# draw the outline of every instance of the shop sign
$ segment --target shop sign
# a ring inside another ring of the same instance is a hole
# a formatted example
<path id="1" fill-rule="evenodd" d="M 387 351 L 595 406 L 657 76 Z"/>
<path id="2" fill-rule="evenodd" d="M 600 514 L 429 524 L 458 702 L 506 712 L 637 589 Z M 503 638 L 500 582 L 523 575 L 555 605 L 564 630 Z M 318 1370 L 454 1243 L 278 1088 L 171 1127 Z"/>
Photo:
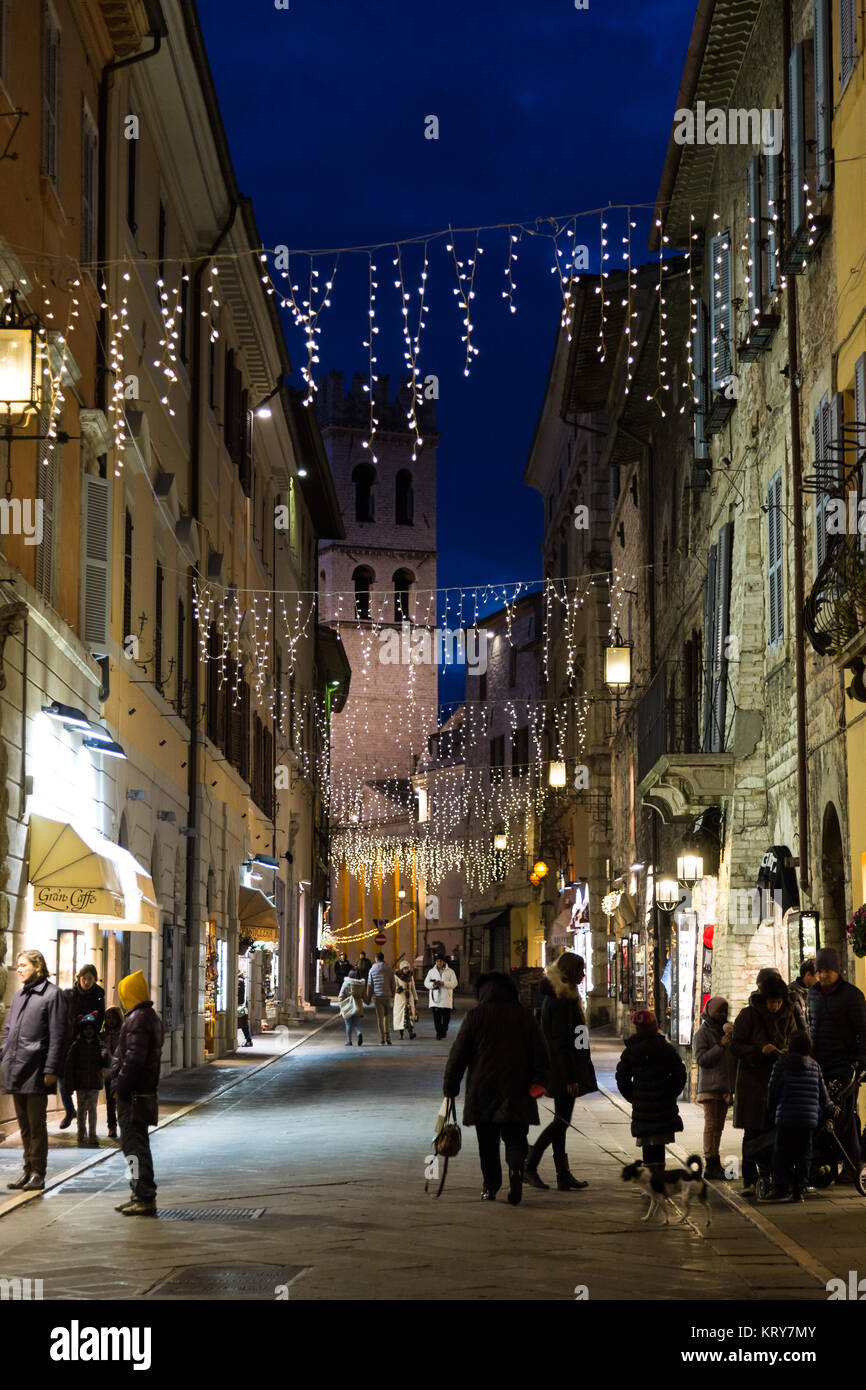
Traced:
<path id="1" fill-rule="evenodd" d="M 90 917 L 105 916 L 117 919 L 124 919 L 124 903 L 122 898 L 109 890 L 97 888 L 76 888 L 42 887 L 34 886 L 34 910 L 38 911 L 72 913 Z"/>
<path id="2" fill-rule="evenodd" d="M 242 927 L 242 933 L 253 940 L 267 942 L 278 942 L 279 938 L 279 933 L 278 929 L 270 927 Z"/>
<path id="3" fill-rule="evenodd" d="M 677 1040 L 680 1045 L 688 1046 L 692 1043 L 695 987 L 697 933 L 697 915 L 692 912 L 685 912 L 678 923 L 677 941 L 678 987 Z"/>

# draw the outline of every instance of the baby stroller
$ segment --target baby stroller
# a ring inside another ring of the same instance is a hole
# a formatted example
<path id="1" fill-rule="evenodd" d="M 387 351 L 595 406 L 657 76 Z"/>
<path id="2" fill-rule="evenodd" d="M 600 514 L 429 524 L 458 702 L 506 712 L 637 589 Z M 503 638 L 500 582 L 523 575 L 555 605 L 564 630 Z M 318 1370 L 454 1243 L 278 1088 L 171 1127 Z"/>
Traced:
<path id="1" fill-rule="evenodd" d="M 770 1129 L 745 1142 L 743 1146 L 743 1158 L 756 1163 L 758 1174 L 755 1186 L 755 1195 L 757 1200 L 764 1200 L 769 1196 L 772 1185 L 772 1166 L 775 1143 L 775 1129 Z"/>
<path id="2" fill-rule="evenodd" d="M 829 1119 L 817 1130 L 813 1142 L 810 1182 L 813 1187 L 825 1189 L 839 1180 L 845 1165 L 853 1172 L 855 1185 L 860 1195 L 866 1196 L 866 1164 L 854 1162 L 842 1144 L 837 1131 L 841 1127 L 843 1131 L 847 1129 L 846 1123 L 852 1113 L 859 1132 L 860 1124 L 857 1112 L 857 1099 L 864 1072 L 860 1065 L 855 1064 L 848 1077 L 831 1079 L 827 1084 L 831 1099 L 840 1109 L 840 1115 L 835 1119 Z"/>

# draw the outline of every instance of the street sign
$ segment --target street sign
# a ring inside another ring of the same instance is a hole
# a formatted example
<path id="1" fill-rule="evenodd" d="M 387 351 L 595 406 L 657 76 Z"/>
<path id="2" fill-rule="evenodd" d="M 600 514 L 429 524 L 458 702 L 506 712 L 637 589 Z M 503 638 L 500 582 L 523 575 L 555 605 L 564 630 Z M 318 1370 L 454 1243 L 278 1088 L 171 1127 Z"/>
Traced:
<path id="1" fill-rule="evenodd" d="M 375 935 L 374 940 L 375 944 L 381 946 L 386 944 L 387 937 L 382 933 L 380 932 Z"/>

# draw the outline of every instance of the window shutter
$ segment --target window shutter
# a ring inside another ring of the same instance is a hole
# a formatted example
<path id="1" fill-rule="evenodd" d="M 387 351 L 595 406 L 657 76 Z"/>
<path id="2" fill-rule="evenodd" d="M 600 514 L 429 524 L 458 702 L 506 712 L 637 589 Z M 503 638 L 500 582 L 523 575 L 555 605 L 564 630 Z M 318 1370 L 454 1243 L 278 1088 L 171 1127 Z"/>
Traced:
<path id="1" fill-rule="evenodd" d="M 727 231 L 716 235 L 711 240 L 711 255 L 712 295 L 710 310 L 710 380 L 713 390 L 720 390 L 732 372 L 731 330 L 732 326 L 732 265 L 730 235 Z"/>
<path id="2" fill-rule="evenodd" d="M 83 535 L 84 539 L 82 639 L 93 654 L 103 656 L 107 654 L 110 625 L 110 573 L 111 481 L 92 475 L 85 475 L 83 479 Z"/>
<path id="3" fill-rule="evenodd" d="M 814 456 L 817 471 L 822 474 L 827 456 L 825 427 L 828 408 L 826 395 L 814 413 L 813 422 Z M 820 569 L 825 557 L 825 496 L 820 486 L 816 492 L 815 513 L 816 555 L 816 571 Z"/>
<path id="4" fill-rule="evenodd" d="M 784 605 L 782 546 L 782 482 L 780 471 L 771 481 L 767 494 L 768 536 L 768 566 L 769 646 L 775 646 L 782 640 L 784 633 Z"/>
<path id="5" fill-rule="evenodd" d="M 854 69 L 856 62 L 856 17 L 857 11 L 856 0 L 840 0 L 840 86 L 844 88 Z"/>
<path id="6" fill-rule="evenodd" d="M 711 741 L 713 702 L 713 656 L 715 648 L 716 594 L 717 562 L 717 546 L 713 545 L 710 549 L 704 588 L 704 609 L 703 614 L 704 636 L 704 683 L 702 751 L 711 751 Z"/>
<path id="7" fill-rule="evenodd" d="M 252 413 L 249 408 L 249 394 L 247 390 L 243 390 L 241 394 L 240 407 L 240 426 L 242 434 L 240 457 L 239 479 L 245 496 L 250 497 L 252 489 L 252 478 L 253 474 L 252 461 Z"/>
<path id="8" fill-rule="evenodd" d="M 695 422 L 695 457 L 701 459 L 708 458 L 708 450 L 705 429 L 706 414 L 709 403 L 708 378 L 708 329 L 706 305 L 699 299 L 697 308 L 696 323 L 696 330 L 693 341 L 693 364 L 694 394 L 696 399 Z"/>
<path id="9" fill-rule="evenodd" d="M 60 33 L 54 22 L 52 14 L 46 6 L 44 11 L 43 28 L 42 172 L 56 185 L 58 176 L 59 160 L 58 102 L 59 94 L 59 61 Z"/>
<path id="10" fill-rule="evenodd" d="M 716 608 L 715 639 L 713 722 L 711 752 L 724 752 L 726 735 L 727 678 L 727 641 L 729 633 L 729 617 L 732 561 L 733 523 L 728 523 L 721 528 L 717 550 Z"/>
<path id="11" fill-rule="evenodd" d="M 854 382 L 855 463 L 859 464 L 859 497 L 866 497 L 866 354 L 862 354 L 855 363 Z"/>
<path id="12" fill-rule="evenodd" d="M 792 237 L 800 230 L 805 218 L 804 163 L 805 134 L 804 129 L 803 56 L 803 44 L 797 44 L 790 53 L 788 67 L 790 127 L 789 222 L 789 232 Z"/>
<path id="13" fill-rule="evenodd" d="M 763 301 L 763 265 L 761 175 L 761 158 L 758 154 L 750 161 L 748 173 L 749 254 L 751 287 L 749 308 L 752 321 L 760 314 Z"/>
<path id="14" fill-rule="evenodd" d="M 780 280 L 778 268 L 779 235 L 780 227 L 780 155 L 768 152 L 765 159 L 765 213 L 767 224 L 767 292 L 772 296 L 778 291 Z M 772 119 L 775 134 L 775 114 Z"/>
<path id="15" fill-rule="evenodd" d="M 832 62 L 832 38 L 830 28 L 830 0 L 814 0 L 814 54 L 816 157 L 816 181 L 818 190 L 825 190 L 832 185 L 832 123 L 833 101 Z"/>

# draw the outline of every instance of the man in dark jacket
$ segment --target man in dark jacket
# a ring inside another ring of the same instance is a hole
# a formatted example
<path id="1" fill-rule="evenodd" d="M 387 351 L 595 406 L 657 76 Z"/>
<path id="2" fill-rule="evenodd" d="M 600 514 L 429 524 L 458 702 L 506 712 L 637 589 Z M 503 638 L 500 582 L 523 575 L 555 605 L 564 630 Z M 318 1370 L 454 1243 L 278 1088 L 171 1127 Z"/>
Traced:
<path id="1" fill-rule="evenodd" d="M 839 972 L 839 958 L 835 949 L 824 947 L 816 955 L 818 982 L 809 990 L 808 1005 L 814 1058 L 819 1065 L 827 1082 L 848 1079 L 855 1063 L 866 1069 L 866 999 L 858 988 L 842 978 Z M 860 1164 L 860 1138 L 852 1094 L 850 1103 L 845 1104 L 836 1124 L 837 1136 L 854 1164 Z"/>
<path id="2" fill-rule="evenodd" d="M 21 988 L 14 997 L 3 1029 L 0 1080 L 4 1093 L 12 1094 L 23 1146 L 23 1172 L 19 1178 L 6 1184 L 9 1188 L 36 1191 L 44 1190 L 48 1147 L 47 1124 L 47 1096 L 55 1093 L 57 1076 L 64 1061 L 68 1045 L 69 1012 L 61 989 L 49 981 L 45 957 L 37 950 L 19 953 L 17 965 Z"/>
<path id="3" fill-rule="evenodd" d="M 97 1033 L 102 1029 L 105 1013 L 105 991 L 98 983 L 98 973 L 95 966 L 89 963 L 83 966 L 78 973 L 75 984 L 63 992 L 69 1004 L 70 1020 L 69 1036 L 70 1040 L 76 1036 L 82 1018 L 90 1013 L 96 1017 Z M 59 1093 L 66 1114 L 59 1127 L 66 1130 L 77 1115 L 72 1093 L 65 1084 L 65 1066 L 59 1074 Z"/>
<path id="4" fill-rule="evenodd" d="M 801 1027 L 806 1031 L 810 1031 L 808 1000 L 809 991 L 818 981 L 815 958 L 813 957 L 802 962 L 799 970 L 798 977 L 789 987 L 792 1000 L 798 1005 L 802 1019 Z"/>
<path id="5" fill-rule="evenodd" d="M 117 1210 L 128 1216 L 156 1216 L 156 1187 L 147 1127 L 157 1124 L 158 1115 L 157 1092 L 160 1072 L 163 1026 L 150 1001 L 148 984 L 142 972 L 138 971 L 121 980 L 117 987 L 120 1001 L 126 1012 L 112 1064 L 112 1083 L 117 1099 L 117 1112 L 120 1125 L 122 1150 L 130 1166 L 131 1200 L 118 1206 Z"/>
<path id="6" fill-rule="evenodd" d="M 548 1189 L 538 1174 L 538 1164 L 547 1146 L 552 1144 L 558 1191 L 584 1189 L 588 1183 L 571 1175 L 566 1148 L 566 1132 L 571 1120 L 576 1097 L 598 1089 L 589 1049 L 589 1036 L 579 990 L 585 971 L 584 959 L 574 953 L 565 952 L 546 970 L 546 978 L 552 989 L 544 996 L 541 1013 L 541 1028 L 550 1053 L 552 1081 L 549 1089 L 554 1101 L 555 1116 L 534 1143 L 525 1166 L 525 1180 L 534 1187 Z"/>
<path id="7" fill-rule="evenodd" d="M 749 1004 L 739 1013 L 734 1023 L 731 1050 L 738 1062 L 735 1089 L 733 1126 L 744 1131 L 742 1172 L 744 1184 L 743 1195 L 754 1198 L 758 1171 L 756 1161 L 746 1157 L 746 1146 L 752 1144 L 773 1129 L 773 1123 L 767 1114 L 768 1087 L 774 1063 L 787 1050 L 788 1040 L 796 1025 L 794 1009 L 785 983 L 776 972 L 763 978 L 759 990 L 750 996 Z"/>
<path id="8" fill-rule="evenodd" d="M 378 952 L 375 961 L 367 976 L 367 1001 L 374 1003 L 381 1045 L 392 1045 L 390 1033 L 391 1019 L 395 989 L 395 977 L 392 968 L 386 964 L 383 952 Z"/>
<path id="9" fill-rule="evenodd" d="M 805 1030 L 796 1030 L 790 1035 L 787 1052 L 774 1063 L 769 1089 L 769 1113 L 776 1125 L 774 1149 L 772 1200 L 782 1200 L 790 1193 L 794 1201 L 803 1201 L 803 1191 L 808 1182 L 813 1134 L 821 1122 L 837 1113 L 837 1108 L 830 1099 L 820 1067 L 811 1055 L 811 1042 Z"/>
<path id="10" fill-rule="evenodd" d="M 476 1127 L 483 1181 L 482 1200 L 494 1200 L 502 1182 L 500 1142 L 504 1142 L 509 1174 L 508 1202 L 514 1206 L 521 1201 L 524 1164 L 528 1153 L 527 1127 L 539 1124 L 538 1108 L 531 1090 L 546 1089 L 550 1080 L 550 1062 L 543 1035 L 531 1012 L 520 1005 L 515 985 L 507 975 L 497 972 L 478 977 L 478 1003 L 465 1017 L 449 1053 L 443 1080 L 444 1096 L 456 1099 L 464 1073 L 468 1073 L 462 1123 Z"/>

